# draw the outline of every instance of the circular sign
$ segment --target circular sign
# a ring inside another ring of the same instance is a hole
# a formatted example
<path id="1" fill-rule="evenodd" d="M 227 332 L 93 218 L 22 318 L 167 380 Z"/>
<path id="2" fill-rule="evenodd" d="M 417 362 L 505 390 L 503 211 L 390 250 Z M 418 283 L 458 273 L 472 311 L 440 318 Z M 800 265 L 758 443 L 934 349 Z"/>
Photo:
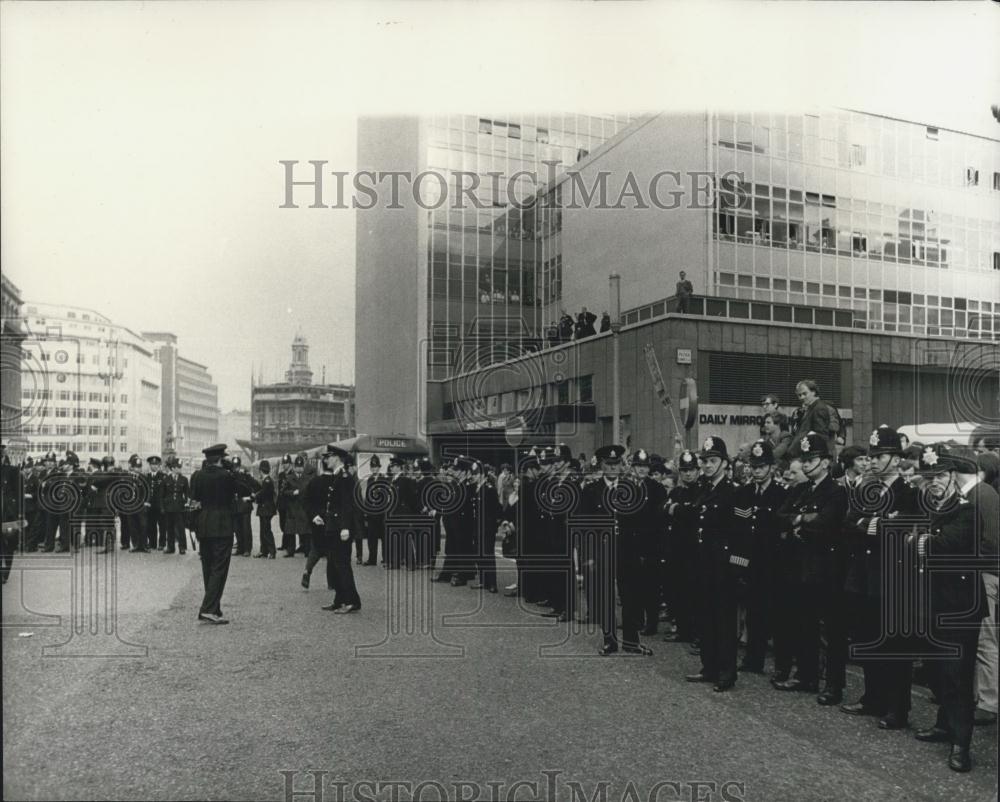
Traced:
<path id="1" fill-rule="evenodd" d="M 61 373 L 57 374 L 57 381 L 60 383 L 65 383 L 66 381 L 66 376 L 67 375 Z"/>
<path id="2" fill-rule="evenodd" d="M 68 362 L 68 353 L 64 350 L 60 350 L 55 353 L 55 362 L 62 364 Z"/>

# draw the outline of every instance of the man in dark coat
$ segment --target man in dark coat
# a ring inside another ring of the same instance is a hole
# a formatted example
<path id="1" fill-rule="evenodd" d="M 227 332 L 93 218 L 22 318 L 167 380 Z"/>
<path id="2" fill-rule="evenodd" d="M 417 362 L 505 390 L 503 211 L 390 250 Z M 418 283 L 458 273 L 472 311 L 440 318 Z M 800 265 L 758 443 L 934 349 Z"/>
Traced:
<path id="1" fill-rule="evenodd" d="M 737 676 L 737 583 L 745 579 L 749 563 L 749 545 L 739 537 L 734 511 L 737 486 L 726 476 L 730 461 L 725 441 L 715 436 L 706 438 L 698 455 L 699 463 L 702 472 L 701 491 L 698 496 L 698 624 L 700 640 L 701 671 L 686 677 L 689 682 L 713 682 L 715 691 L 724 692 L 734 687 Z"/>
<path id="2" fill-rule="evenodd" d="M 253 510 L 253 499 L 259 487 L 256 481 L 244 468 L 240 456 L 235 456 L 232 461 L 232 469 L 236 484 L 236 494 L 234 498 L 233 513 L 233 525 L 236 543 L 234 552 L 235 556 L 241 556 L 250 557 L 252 553 L 252 531 L 251 518 Z"/>
<path id="3" fill-rule="evenodd" d="M 835 456 L 836 438 L 840 430 L 839 415 L 831 405 L 819 397 L 819 388 L 813 379 L 805 379 L 796 384 L 796 394 L 801 404 L 800 408 L 795 411 L 792 422 L 793 431 L 788 456 L 799 456 L 803 438 L 810 433 L 815 433 L 827 439 L 827 448 L 831 458 Z"/>
<path id="4" fill-rule="evenodd" d="M 750 563 L 743 600 L 746 614 L 748 644 L 745 657 L 738 670 L 754 673 L 763 673 L 768 639 L 773 629 L 774 612 L 779 616 L 787 613 L 776 608 L 773 590 L 775 581 L 774 560 L 777 539 L 780 528 L 776 515 L 786 496 L 786 490 L 773 479 L 774 454 L 770 441 L 761 439 L 751 445 L 748 458 L 752 481 L 737 490 L 734 510 L 741 539 L 750 549 Z"/>
<path id="5" fill-rule="evenodd" d="M 276 545 L 272 528 L 272 519 L 277 512 L 275 500 L 275 487 L 274 482 L 270 475 L 271 468 L 268 460 L 262 460 L 259 465 L 261 476 L 258 489 L 255 494 L 255 498 L 257 505 L 257 514 L 260 524 L 260 549 L 255 558 L 275 559 L 276 555 Z"/>
<path id="6" fill-rule="evenodd" d="M 186 554 L 187 546 L 187 538 L 184 518 L 190 490 L 188 480 L 181 472 L 180 460 L 175 456 L 170 456 L 167 461 L 168 471 L 159 486 L 159 496 L 158 503 L 167 533 L 165 553 L 172 554 L 176 552 L 182 555 Z"/>
<path id="7" fill-rule="evenodd" d="M 928 530 L 917 537 L 917 552 L 922 566 L 930 577 L 930 619 L 927 623 L 932 646 L 950 646 L 953 654 L 926 662 L 931 669 L 930 684 L 939 703 L 935 726 L 916 732 L 916 738 L 921 741 L 951 743 L 948 767 L 960 773 L 971 770 L 970 750 L 976 701 L 974 687 L 977 646 L 981 623 L 987 613 L 985 592 L 980 571 L 984 568 L 996 572 L 995 557 L 984 558 L 986 541 L 996 542 L 1000 519 L 997 514 L 1000 501 L 995 490 L 978 479 L 975 453 L 967 447 L 942 445 L 925 446 L 921 454 L 918 471 L 928 480 L 930 495 L 936 499 Z"/>
<path id="8" fill-rule="evenodd" d="M 644 619 L 643 636 L 657 635 L 661 594 L 661 557 L 666 526 L 666 517 L 663 505 L 666 499 L 666 491 L 662 484 L 650 477 L 651 455 L 642 448 L 633 457 L 631 464 L 634 475 L 633 479 L 640 491 L 641 503 L 635 511 L 625 516 L 625 529 L 635 529 L 635 536 L 640 540 L 641 554 L 640 593 Z"/>
<path id="9" fill-rule="evenodd" d="M 326 553 L 335 597 L 332 603 L 321 608 L 340 614 L 360 612 L 361 602 L 354 579 L 352 564 L 352 538 L 359 536 L 359 525 L 355 503 L 356 478 L 346 469 L 354 460 L 347 452 L 331 443 L 321 457 L 322 472 L 310 480 L 306 495 L 306 504 L 315 526 L 316 538 L 322 543 L 321 550 Z M 314 565 L 312 553 L 309 559 Z"/>
<path id="10" fill-rule="evenodd" d="M 697 590 L 696 570 L 698 549 L 697 538 L 697 519 L 698 513 L 697 498 L 700 491 L 698 458 L 691 450 L 684 450 L 677 458 L 679 483 L 668 493 L 664 506 L 669 522 L 667 549 L 667 590 L 670 607 L 674 615 L 676 631 L 665 636 L 664 641 L 693 642 L 696 638 L 696 606 L 694 601 Z"/>
<path id="11" fill-rule="evenodd" d="M 432 581 L 437 582 L 449 582 L 454 586 L 467 585 L 474 569 L 474 556 L 467 536 L 471 528 L 471 494 L 468 481 L 468 470 L 471 464 L 465 457 L 456 457 L 442 467 L 441 476 L 451 491 L 448 502 L 441 511 L 442 524 L 445 530 L 445 553 L 440 572 Z"/>
<path id="12" fill-rule="evenodd" d="M 305 506 L 305 491 L 309 480 L 305 474 L 305 458 L 299 455 L 294 458 L 292 469 L 284 474 L 280 497 L 285 500 L 286 507 L 285 520 L 285 529 L 283 529 L 283 548 L 286 557 L 292 557 L 298 552 L 309 554 L 311 526 Z M 296 535 L 300 544 L 296 550 Z"/>
<path id="13" fill-rule="evenodd" d="M 194 476 L 191 485 L 191 497 L 200 504 L 198 529 L 199 551 L 202 563 L 205 593 L 197 619 L 214 624 L 226 624 L 230 622 L 222 616 L 221 601 L 229 570 L 233 537 L 232 519 L 234 498 L 237 491 L 235 476 L 221 464 L 226 451 L 226 444 L 217 444 L 203 450 L 206 461 L 205 467 Z"/>
<path id="14" fill-rule="evenodd" d="M 120 512 L 120 517 L 122 529 L 122 548 L 130 547 L 131 552 L 145 553 L 150 551 L 147 544 L 148 508 L 144 506 L 138 511 Z M 142 471 L 142 458 L 137 454 L 132 454 L 129 460 L 128 474 L 131 481 L 142 482 L 144 486 L 143 494 L 149 494 L 149 483 Z"/>
<path id="15" fill-rule="evenodd" d="M 484 588 L 491 593 L 498 593 L 495 551 L 496 538 L 500 517 L 500 501 L 496 486 L 486 472 L 481 462 L 475 460 L 470 467 L 472 508 L 471 521 L 473 529 L 472 535 L 476 551 L 476 569 L 479 580 L 470 586 L 475 589 Z"/>
<path id="16" fill-rule="evenodd" d="M 148 489 L 148 498 L 145 504 L 146 510 L 146 533 L 149 549 L 165 551 L 167 547 L 168 534 L 162 509 L 160 506 L 161 500 L 160 486 L 167 475 L 162 470 L 162 458 L 157 455 L 152 455 L 145 460 L 149 466 L 149 472 L 145 475 Z"/>
<path id="17" fill-rule="evenodd" d="M 793 623 L 797 674 L 794 678 L 772 684 L 779 691 L 818 692 L 821 624 L 825 625 L 826 644 L 825 687 L 816 700 L 821 705 L 841 704 L 846 677 L 847 636 L 843 594 L 846 557 L 843 530 L 847 509 L 847 494 L 829 473 L 831 458 L 828 439 L 819 433 L 810 432 L 798 441 L 802 470 L 809 482 L 791 507 L 783 507 L 782 516 L 787 513 L 792 534 L 799 542 L 799 576 L 795 592 L 797 604 Z"/>
<path id="18" fill-rule="evenodd" d="M 907 726 L 910 708 L 912 661 L 902 658 L 913 649 L 898 635 L 900 613 L 913 589 L 897 569 L 902 559 L 901 545 L 914 524 L 918 511 L 915 491 L 899 474 L 902 446 L 898 432 L 883 424 L 870 435 L 868 453 L 868 474 L 857 484 L 846 483 L 849 506 L 844 528 L 850 555 L 844 591 L 857 628 L 853 649 L 864 670 L 864 692 L 858 703 L 841 706 L 844 713 L 880 716 L 880 729 L 899 729 Z"/>
<path id="19" fill-rule="evenodd" d="M 597 333 L 595 329 L 594 324 L 597 319 L 595 314 L 588 311 L 586 307 L 582 307 L 582 311 L 578 314 L 575 326 L 575 337 L 577 340 L 592 336 Z"/>
<path id="20" fill-rule="evenodd" d="M 11 570 L 14 551 L 22 530 L 27 521 L 22 515 L 24 506 L 24 485 L 21 471 L 11 464 L 7 456 L 4 452 L 0 458 L 0 515 L 2 515 L 2 532 L 0 532 L 0 578 L 5 585 Z M 6 446 L 1 447 L 6 453 Z"/>

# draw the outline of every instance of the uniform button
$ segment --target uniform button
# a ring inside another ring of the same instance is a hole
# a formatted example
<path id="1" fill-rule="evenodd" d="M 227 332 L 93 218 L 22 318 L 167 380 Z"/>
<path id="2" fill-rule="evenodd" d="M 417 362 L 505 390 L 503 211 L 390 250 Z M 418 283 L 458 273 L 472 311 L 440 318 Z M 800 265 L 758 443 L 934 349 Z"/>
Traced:
<path id="1" fill-rule="evenodd" d="M 871 554 L 871 550 L 869 548 L 867 551 L 866 549 L 866 554 L 870 555 Z"/>

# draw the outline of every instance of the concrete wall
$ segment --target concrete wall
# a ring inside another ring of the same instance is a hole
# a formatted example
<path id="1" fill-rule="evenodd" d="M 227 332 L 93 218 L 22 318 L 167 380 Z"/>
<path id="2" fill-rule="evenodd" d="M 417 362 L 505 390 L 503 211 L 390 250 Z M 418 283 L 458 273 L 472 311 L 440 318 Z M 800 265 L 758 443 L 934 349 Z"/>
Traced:
<path id="1" fill-rule="evenodd" d="M 406 433 L 412 435 L 419 434 L 423 391 L 420 343 L 426 332 L 426 244 L 426 215 L 403 193 L 399 193 L 403 209 L 387 209 L 388 197 L 382 197 L 375 208 L 357 211 L 356 242 L 356 419 L 358 432 L 374 434 Z M 415 117 L 360 118 L 358 126 L 358 170 L 389 171 L 398 170 L 417 171 L 420 165 L 420 124 Z"/>

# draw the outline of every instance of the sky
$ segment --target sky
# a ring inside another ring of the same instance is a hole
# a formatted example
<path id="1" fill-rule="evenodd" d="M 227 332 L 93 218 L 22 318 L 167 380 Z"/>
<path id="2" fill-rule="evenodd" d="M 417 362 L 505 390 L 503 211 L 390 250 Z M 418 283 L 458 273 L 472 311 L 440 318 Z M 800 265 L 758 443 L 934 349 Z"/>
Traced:
<path id="1" fill-rule="evenodd" d="M 325 364 L 327 381 L 354 381 L 354 210 L 284 209 L 284 160 L 326 159 L 331 170 L 354 170 L 358 115 L 545 111 L 612 112 L 718 108 L 791 109 L 814 103 L 851 107 L 1000 138 L 989 104 L 1000 103 L 1000 3 L 623 3 L 539 2 L 401 3 L 235 2 L 1 3 L 0 16 L 0 267 L 29 300 L 91 307 L 131 329 L 175 332 L 182 355 L 206 364 L 218 384 L 220 409 L 249 408 L 251 372 L 263 371 L 265 380 L 282 379 L 296 331 L 306 336 L 317 381 Z"/>

